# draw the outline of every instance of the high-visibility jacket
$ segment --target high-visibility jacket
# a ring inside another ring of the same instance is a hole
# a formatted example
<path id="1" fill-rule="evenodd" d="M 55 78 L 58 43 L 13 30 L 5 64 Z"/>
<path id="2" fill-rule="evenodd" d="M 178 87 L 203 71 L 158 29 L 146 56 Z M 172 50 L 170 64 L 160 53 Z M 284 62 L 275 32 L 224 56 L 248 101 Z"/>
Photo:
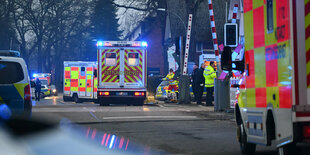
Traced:
<path id="1" fill-rule="evenodd" d="M 205 81 L 205 87 L 214 87 L 214 78 L 216 78 L 216 73 L 214 69 L 210 64 L 207 68 L 205 68 L 203 75 L 204 75 Z"/>
<path id="2" fill-rule="evenodd" d="M 173 80 L 175 73 L 173 72 L 169 72 L 171 73 L 168 73 L 166 77 L 162 79 L 170 82 L 169 83 L 169 84 L 173 82 L 175 80 Z"/>

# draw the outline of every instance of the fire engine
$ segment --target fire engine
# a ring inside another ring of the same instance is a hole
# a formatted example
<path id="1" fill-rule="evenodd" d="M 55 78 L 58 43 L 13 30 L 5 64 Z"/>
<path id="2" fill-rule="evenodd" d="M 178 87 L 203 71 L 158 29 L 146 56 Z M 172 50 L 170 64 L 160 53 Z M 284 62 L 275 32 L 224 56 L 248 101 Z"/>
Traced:
<path id="1" fill-rule="evenodd" d="M 84 100 L 96 100 L 97 98 L 97 84 L 98 86 L 97 79 L 97 62 L 81 61 L 64 61 L 64 78 L 63 82 L 64 88 L 63 100 L 66 101 L 70 101 L 72 100 L 77 103 L 81 102 Z"/>
<path id="2" fill-rule="evenodd" d="M 256 144 L 261 144 L 269 146 L 275 144 L 278 148 L 279 154 L 291 154 L 297 143 L 310 141 L 310 6 L 310 0 L 243 0 L 242 6 L 243 10 L 240 23 L 240 32 L 244 31 L 244 44 L 244 63 L 245 71 L 239 83 L 240 95 L 239 93 L 238 102 L 235 106 L 235 111 L 236 121 L 238 128 L 237 136 L 241 147 L 242 152 L 246 154 L 255 152 Z M 229 64 L 231 58 L 221 64 Z M 240 68 L 235 65 L 235 69 Z"/>
<path id="3" fill-rule="evenodd" d="M 98 100 L 101 105 L 108 105 L 114 101 L 118 101 L 118 103 L 141 105 L 143 104 L 146 97 L 146 73 L 147 69 L 146 65 L 147 49 L 147 43 L 138 41 L 97 41 L 98 65 L 98 76 L 99 80 L 98 85 Z"/>

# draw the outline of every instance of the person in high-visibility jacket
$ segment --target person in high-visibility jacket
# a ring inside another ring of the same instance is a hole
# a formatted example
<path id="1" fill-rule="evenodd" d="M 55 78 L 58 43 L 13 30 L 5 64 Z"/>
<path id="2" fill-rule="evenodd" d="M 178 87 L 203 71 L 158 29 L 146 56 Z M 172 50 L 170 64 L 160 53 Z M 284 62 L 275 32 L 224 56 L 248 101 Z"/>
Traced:
<path id="1" fill-rule="evenodd" d="M 214 87 L 214 80 L 216 77 L 216 71 L 214 70 L 215 66 L 214 62 L 210 62 L 210 65 L 206 68 L 205 69 L 203 74 L 204 74 L 205 81 L 205 85 L 207 94 L 206 101 L 206 106 L 210 106 L 214 105 L 212 103 L 213 99 Z"/>
<path id="2" fill-rule="evenodd" d="M 166 77 L 162 79 L 168 81 L 169 81 L 169 85 L 167 91 L 168 89 L 168 93 L 169 93 L 173 90 L 176 92 L 178 92 L 178 79 L 177 81 L 175 77 L 174 79 L 175 73 L 174 74 L 173 69 L 170 69 L 170 70 Z"/>

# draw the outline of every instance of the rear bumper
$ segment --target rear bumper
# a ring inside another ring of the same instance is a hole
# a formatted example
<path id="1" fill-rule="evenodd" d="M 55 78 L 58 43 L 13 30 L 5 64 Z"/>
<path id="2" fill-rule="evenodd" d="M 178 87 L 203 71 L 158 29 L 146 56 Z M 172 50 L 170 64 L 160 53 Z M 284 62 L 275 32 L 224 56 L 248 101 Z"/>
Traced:
<path id="1" fill-rule="evenodd" d="M 138 99 L 145 100 L 146 98 L 146 91 L 98 91 L 97 94 L 97 96 L 99 100 L 104 99 L 117 99 L 115 100 L 120 99 Z M 139 95 L 136 94 L 138 93 Z"/>
<path id="2" fill-rule="evenodd" d="M 308 126 L 308 130 L 310 126 L 310 122 L 297 122 L 299 123 L 294 123 L 293 130 L 294 128 L 294 141 L 300 143 L 309 143 L 310 141 L 310 136 L 309 132 L 307 133 L 305 133 L 305 131 L 307 128 Z"/>

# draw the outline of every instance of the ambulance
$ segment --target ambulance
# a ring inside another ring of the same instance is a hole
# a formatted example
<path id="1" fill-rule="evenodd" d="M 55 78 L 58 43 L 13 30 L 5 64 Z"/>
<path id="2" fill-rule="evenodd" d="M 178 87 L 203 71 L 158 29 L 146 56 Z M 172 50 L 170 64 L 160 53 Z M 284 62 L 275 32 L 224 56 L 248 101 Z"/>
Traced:
<path id="1" fill-rule="evenodd" d="M 147 83 L 146 85 L 147 75 L 147 68 L 146 64 L 147 52 L 147 43 L 138 41 L 97 41 L 98 65 L 98 100 L 101 105 L 108 105 L 112 102 L 117 103 L 127 104 L 142 105 L 146 97 Z"/>
<path id="2" fill-rule="evenodd" d="M 235 106 L 235 112 L 236 122 L 238 126 L 237 135 L 241 149 L 244 154 L 255 153 L 257 143 L 268 146 L 276 145 L 278 149 L 279 154 L 294 154 L 296 143 L 310 142 L 310 0 L 241 0 L 242 13 L 240 24 L 240 32 L 244 31 L 244 50 L 244 63 L 245 71 L 239 83 L 239 95 L 237 104 Z M 229 64 L 230 59 L 228 62 L 222 62 L 222 64 Z M 240 68 L 235 65 L 235 69 Z"/>
<path id="3" fill-rule="evenodd" d="M 40 81 L 44 81 L 43 83 L 41 82 L 43 86 L 44 85 L 50 86 L 51 84 L 51 74 L 49 73 L 34 73 L 33 76 L 33 78 L 39 78 Z"/>
<path id="4" fill-rule="evenodd" d="M 96 73 L 97 73 L 97 62 L 83 61 L 64 61 L 64 78 L 63 83 L 64 87 L 63 94 L 63 100 L 66 101 L 72 101 L 72 100 L 77 103 L 81 102 L 85 100 L 96 100 L 97 98 L 97 85 L 98 85 Z"/>

